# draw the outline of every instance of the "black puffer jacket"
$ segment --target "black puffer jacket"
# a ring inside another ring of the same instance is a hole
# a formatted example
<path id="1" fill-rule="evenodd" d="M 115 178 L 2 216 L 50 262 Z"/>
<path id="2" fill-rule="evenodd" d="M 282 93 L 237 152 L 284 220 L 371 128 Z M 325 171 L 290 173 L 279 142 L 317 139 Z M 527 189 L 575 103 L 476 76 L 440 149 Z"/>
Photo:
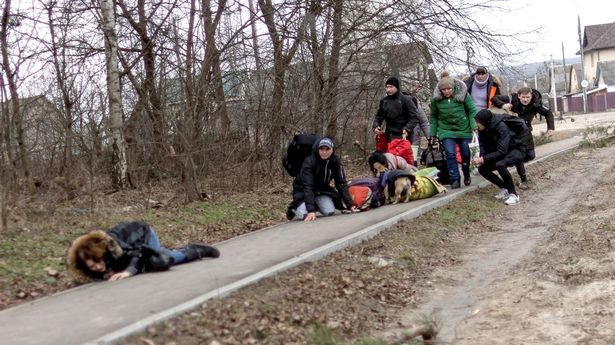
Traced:
<path id="1" fill-rule="evenodd" d="M 318 210 L 315 202 L 315 198 L 320 195 L 327 195 L 331 197 L 337 209 L 345 209 L 344 205 L 351 205 L 351 200 L 348 194 L 348 188 L 346 179 L 340 159 L 333 153 L 328 160 L 322 160 L 316 150 L 304 160 L 299 176 L 293 181 L 293 202 L 290 208 L 295 208 L 305 201 L 307 212 L 314 212 Z M 335 183 L 335 189 L 330 185 L 333 179 Z"/>
<path id="2" fill-rule="evenodd" d="M 410 98 L 398 91 L 389 97 L 388 95 L 381 99 L 378 110 L 373 121 L 372 128 L 374 129 L 386 121 L 386 133 L 389 137 L 393 136 L 400 137 L 404 128 L 407 132 L 409 136 L 419 122 L 418 117 L 417 108 Z"/>
<path id="3" fill-rule="evenodd" d="M 542 104 L 542 96 L 538 90 L 532 89 L 532 97 L 530 103 L 526 106 L 523 105 L 520 100 L 517 93 L 513 93 L 509 96 L 502 95 L 493 98 L 493 105 L 500 108 L 507 103 L 511 103 L 512 107 L 511 111 L 515 113 L 525 121 L 530 131 L 532 131 L 532 121 L 537 113 L 545 117 L 547 122 L 547 129 L 554 130 L 554 116 L 550 109 L 546 107 Z"/>
<path id="4" fill-rule="evenodd" d="M 480 148 L 480 156 L 482 156 L 485 162 L 497 161 L 503 158 L 513 150 L 519 150 L 525 153 L 527 149 L 524 143 L 525 137 L 529 132 L 526 128 L 525 133 L 518 135 L 513 132 L 505 122 L 507 115 L 494 114 L 487 110 L 480 110 L 476 116 L 476 121 L 484 125 L 485 129 L 478 132 Z"/>

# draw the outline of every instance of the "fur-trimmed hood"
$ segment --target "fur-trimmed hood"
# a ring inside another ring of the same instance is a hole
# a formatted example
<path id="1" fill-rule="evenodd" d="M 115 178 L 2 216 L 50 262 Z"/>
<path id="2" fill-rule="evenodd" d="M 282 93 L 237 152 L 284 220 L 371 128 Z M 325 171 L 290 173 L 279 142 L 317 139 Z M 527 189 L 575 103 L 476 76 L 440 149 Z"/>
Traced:
<path id="1" fill-rule="evenodd" d="M 118 244 L 110 235 L 103 231 L 99 230 L 95 231 L 92 231 L 75 239 L 72 243 L 67 252 L 66 259 L 66 264 L 69 275 L 75 280 L 79 282 L 87 282 L 92 280 L 90 276 L 84 271 L 85 265 L 78 256 L 79 249 L 84 247 L 91 243 L 100 243 L 112 257 L 117 258 L 121 257 L 123 254 L 123 250 Z"/>
<path id="2" fill-rule="evenodd" d="M 454 90 L 453 97 L 456 101 L 460 102 L 464 102 L 467 94 L 467 87 L 465 83 L 461 80 L 453 78 L 454 82 Z M 434 90 L 433 95 L 433 100 L 438 101 L 444 98 L 440 90 L 440 85 L 439 82 Z"/>

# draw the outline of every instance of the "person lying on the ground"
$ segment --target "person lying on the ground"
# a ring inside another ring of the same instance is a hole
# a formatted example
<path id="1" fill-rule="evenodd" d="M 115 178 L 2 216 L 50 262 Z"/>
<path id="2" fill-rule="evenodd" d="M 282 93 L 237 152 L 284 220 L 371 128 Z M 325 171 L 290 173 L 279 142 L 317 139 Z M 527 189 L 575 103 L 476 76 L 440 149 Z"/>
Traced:
<path id="1" fill-rule="evenodd" d="M 380 151 L 373 151 L 368 158 L 368 163 L 374 177 L 379 172 L 386 170 L 390 170 L 397 169 L 403 170 L 409 173 L 415 172 L 417 169 L 412 165 L 407 162 L 403 157 L 397 156 L 391 153 L 384 153 Z"/>
<path id="2" fill-rule="evenodd" d="M 473 159 L 473 163 L 479 166 L 478 171 L 483 177 L 501 189 L 496 198 L 503 201 L 508 205 L 513 205 L 519 203 L 520 199 L 515 189 L 512 177 L 507 167 L 512 166 L 523 160 L 526 154 L 526 148 L 524 142 L 525 136 L 530 135 L 529 131 L 521 120 L 513 117 L 495 114 L 488 110 L 484 109 L 476 113 L 475 120 L 478 128 L 480 148 L 480 156 Z M 512 131 L 506 121 L 512 121 L 516 121 L 525 129 L 520 133 L 516 133 Z M 498 176 L 492 171 L 497 170 L 500 176 Z"/>
<path id="3" fill-rule="evenodd" d="M 547 126 L 547 136 L 552 135 L 555 130 L 554 125 L 554 116 L 550 109 L 546 107 L 542 104 L 542 97 L 539 91 L 528 87 L 521 87 L 517 92 L 510 95 L 500 95 L 493 98 L 493 106 L 510 111 L 515 113 L 524 120 L 531 134 L 532 131 L 532 122 L 537 113 L 546 118 Z M 526 187 L 528 181 L 525 168 L 523 162 L 516 164 L 516 169 L 521 181 L 520 186 L 522 188 Z M 535 158 L 535 153 L 533 145 L 528 148 L 525 162 L 529 161 Z"/>
<path id="4" fill-rule="evenodd" d="M 70 275 L 78 282 L 87 282 L 93 280 L 120 280 L 143 272 L 164 271 L 175 265 L 200 259 L 206 257 L 218 258 L 220 254 L 219 250 L 211 246 L 199 244 L 189 244 L 183 247 L 171 249 L 162 247 L 155 231 L 148 224 L 141 222 L 121 223 L 108 231 L 96 230 L 81 236 L 73 241 L 67 253 L 67 268 Z"/>
<path id="5" fill-rule="evenodd" d="M 336 209 L 344 210 L 346 205 L 351 205 L 351 199 L 348 194 L 348 188 L 346 179 L 340 158 L 334 153 L 334 144 L 332 139 L 326 137 L 321 139 L 315 147 L 314 152 L 304 160 L 300 173 L 293 183 L 293 200 L 289 209 L 288 219 L 291 220 L 296 217 L 305 221 L 311 221 L 316 219 L 316 212 L 320 212 L 324 216 L 329 216 L 334 214 Z M 360 211 L 356 207 L 352 206 L 350 211 L 355 212 Z M 331 185 L 332 179 L 335 183 L 335 189 Z"/>

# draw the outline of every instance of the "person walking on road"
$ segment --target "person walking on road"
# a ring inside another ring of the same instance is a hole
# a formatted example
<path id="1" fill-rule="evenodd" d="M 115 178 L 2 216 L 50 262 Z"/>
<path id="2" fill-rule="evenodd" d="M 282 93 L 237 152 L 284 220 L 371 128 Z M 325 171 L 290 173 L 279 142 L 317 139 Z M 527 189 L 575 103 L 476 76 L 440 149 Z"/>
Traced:
<path id="1" fill-rule="evenodd" d="M 456 157 L 456 148 L 458 144 L 462 160 L 462 169 L 464 177 L 464 185 L 469 186 L 471 182 L 470 169 L 470 150 L 468 145 L 471 140 L 476 127 L 474 117 L 476 109 L 470 95 L 467 92 L 467 88 L 464 82 L 452 77 L 446 71 L 441 74 L 441 78 L 434 91 L 430 106 L 430 137 L 438 137 L 442 143 L 446 154 L 446 161 L 452 183 L 450 188 L 455 189 L 460 187 L 460 175 Z"/>
<path id="2" fill-rule="evenodd" d="M 207 257 L 216 258 L 221 254 L 216 248 L 207 245 L 197 244 L 189 244 L 181 248 L 169 249 L 162 247 L 155 231 L 148 224 L 141 222 L 121 223 L 108 231 L 96 230 L 81 236 L 73 241 L 67 253 L 66 263 L 69 274 L 78 282 L 86 282 L 92 280 L 121 280 L 143 272 L 164 271 L 175 265 L 196 260 Z"/>
<path id="3" fill-rule="evenodd" d="M 546 135 L 551 136 L 555 130 L 553 114 L 550 109 L 542 104 L 542 97 L 539 91 L 528 87 L 522 87 L 517 92 L 510 95 L 501 95 L 493 98 L 493 104 L 495 106 L 516 113 L 520 118 L 524 120 L 531 134 L 532 131 L 532 122 L 537 113 L 545 117 L 547 124 L 547 130 Z M 527 155 L 525 160 L 516 164 L 516 169 L 521 181 L 519 186 L 523 189 L 527 187 L 528 181 L 524 163 L 535 158 L 535 151 L 532 141 L 532 146 L 527 148 Z"/>
<path id="4" fill-rule="evenodd" d="M 409 163 L 417 167 L 416 161 L 416 157 L 418 157 L 418 151 L 420 142 L 421 132 L 429 141 L 429 121 L 427 116 L 425 112 L 419 103 L 417 98 L 413 95 L 407 92 L 402 92 L 402 94 L 409 98 L 415 105 L 417 109 L 418 124 L 412 129 L 410 136 L 411 145 L 415 162 L 411 162 Z"/>
<path id="5" fill-rule="evenodd" d="M 475 117 L 479 135 L 480 151 L 480 156 L 473 159 L 473 163 L 479 166 L 478 170 L 481 176 L 500 188 L 500 193 L 495 196 L 499 200 L 503 200 L 506 205 L 514 205 L 519 203 L 520 199 L 516 191 L 513 180 L 508 168 L 523 160 L 526 154 L 526 148 L 524 143 L 528 135 L 531 135 L 525 125 L 521 120 L 511 116 L 495 114 L 488 110 L 484 109 L 478 112 Z M 521 127 L 520 133 L 513 132 L 506 121 L 517 121 L 516 125 Z M 494 169 L 498 171 L 499 177 L 494 173 Z"/>
<path id="6" fill-rule="evenodd" d="M 380 100 L 379 107 L 372 124 L 372 128 L 376 136 L 385 133 L 387 142 L 405 136 L 409 137 L 415 127 L 419 123 L 417 107 L 411 99 L 400 92 L 400 83 L 398 77 L 391 77 L 386 80 L 385 85 L 386 96 Z M 386 121 L 386 128 L 383 133 L 382 126 Z M 407 163 L 413 164 L 412 161 Z"/>

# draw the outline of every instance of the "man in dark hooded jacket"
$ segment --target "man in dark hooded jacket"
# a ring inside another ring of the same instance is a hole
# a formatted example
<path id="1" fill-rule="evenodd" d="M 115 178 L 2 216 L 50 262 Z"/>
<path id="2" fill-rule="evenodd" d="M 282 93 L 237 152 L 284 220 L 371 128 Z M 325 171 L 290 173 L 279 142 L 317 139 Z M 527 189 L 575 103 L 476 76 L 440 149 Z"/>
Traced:
<path id="1" fill-rule="evenodd" d="M 385 84 L 387 95 L 381 99 L 378 110 L 373 121 L 372 128 L 376 134 L 382 133 L 381 125 L 386 121 L 386 128 L 385 133 L 387 137 L 387 142 L 394 138 L 400 138 L 405 134 L 409 140 L 413 130 L 419 122 L 417 107 L 411 99 L 400 92 L 400 86 L 399 79 L 395 77 L 389 77 Z M 412 164 L 414 162 L 407 162 Z"/>
<path id="2" fill-rule="evenodd" d="M 526 154 L 526 144 L 529 131 L 521 120 L 509 116 L 494 114 L 486 109 L 482 109 L 476 114 L 475 119 L 479 132 L 480 156 L 474 159 L 473 163 L 479 166 L 478 171 L 486 179 L 497 186 L 501 189 L 500 193 L 495 198 L 502 200 L 508 205 L 513 205 L 521 202 L 515 188 L 514 183 L 511 175 L 507 168 L 523 161 Z M 513 132 L 506 121 L 518 121 L 517 124 L 523 129 L 518 133 Z M 499 178 L 493 171 L 498 170 Z"/>
<path id="3" fill-rule="evenodd" d="M 545 117 L 547 124 L 547 131 L 546 133 L 549 137 L 554 131 L 554 116 L 550 109 L 546 107 L 542 104 L 542 97 L 539 91 L 528 87 L 522 87 L 517 92 L 510 95 L 504 95 L 493 97 L 493 106 L 504 109 L 515 113 L 524 120 L 530 132 L 532 131 L 532 122 L 537 113 Z M 527 183 L 527 177 L 524 162 L 516 163 L 516 169 L 521 181 L 522 189 Z M 524 161 L 529 161 L 535 158 L 535 153 L 533 146 L 527 149 L 527 155 Z"/>
<path id="4" fill-rule="evenodd" d="M 333 215 L 336 209 L 344 209 L 346 205 L 351 205 L 351 200 L 348 194 L 348 187 L 343 168 L 340 160 L 338 156 L 334 154 L 334 143 L 330 138 L 324 137 L 315 146 L 314 152 L 304 160 L 299 176 L 293 181 L 293 200 L 289 209 L 287 216 L 290 220 L 295 217 L 308 221 L 316 220 L 316 212 L 319 211 L 322 215 L 327 216 Z M 333 179 L 335 183 L 335 189 L 330 185 Z M 354 212 L 358 210 L 353 206 L 350 210 Z"/>

